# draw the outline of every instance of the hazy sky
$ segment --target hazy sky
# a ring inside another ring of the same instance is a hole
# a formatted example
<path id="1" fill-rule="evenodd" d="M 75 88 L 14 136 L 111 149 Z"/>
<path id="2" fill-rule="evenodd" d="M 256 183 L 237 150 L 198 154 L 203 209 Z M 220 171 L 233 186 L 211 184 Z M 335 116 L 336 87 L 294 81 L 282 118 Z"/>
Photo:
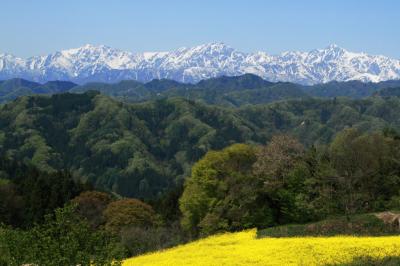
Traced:
<path id="1" fill-rule="evenodd" d="M 325 47 L 333 42 L 352 51 L 363 51 L 373 54 L 382 54 L 400 59 L 400 1 L 396 0 L 291 0 L 268 1 L 264 0 L 142 0 L 12 0 L 0 0 L 0 52 L 5 52 L 24 57 L 52 52 L 62 49 L 77 47 L 87 43 L 102 44 L 134 52 L 171 50 L 184 46 L 191 46 L 219 40 L 243 52 L 264 51 L 274 54 L 287 50 L 308 50 Z"/>

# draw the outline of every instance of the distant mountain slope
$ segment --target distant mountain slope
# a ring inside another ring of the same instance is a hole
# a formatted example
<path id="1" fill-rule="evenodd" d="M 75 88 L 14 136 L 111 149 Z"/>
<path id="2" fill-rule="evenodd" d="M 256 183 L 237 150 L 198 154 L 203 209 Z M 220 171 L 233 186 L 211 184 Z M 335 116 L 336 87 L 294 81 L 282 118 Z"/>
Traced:
<path id="1" fill-rule="evenodd" d="M 371 96 L 381 89 L 389 87 L 400 87 L 400 80 L 392 80 L 375 83 L 358 81 L 338 82 L 334 81 L 322 84 L 307 86 L 286 82 L 279 82 L 275 83 L 267 81 L 253 74 L 243 74 L 245 75 L 230 77 L 224 76 L 201 81 L 195 84 L 186 84 L 168 80 L 154 80 L 148 83 L 142 84 L 132 81 L 126 81 L 115 84 L 93 83 L 87 84 L 73 88 L 70 92 L 82 92 L 90 90 L 97 90 L 106 95 L 117 97 L 131 101 L 139 101 L 172 97 L 182 97 L 187 99 L 204 101 L 205 103 L 229 106 L 240 106 L 244 104 L 259 104 L 272 102 L 280 100 L 313 97 L 329 98 L 340 97 L 347 97 L 357 99 Z M 153 85 L 157 83 L 157 87 Z"/>
<path id="2" fill-rule="evenodd" d="M 29 81 L 28 80 L 20 79 L 15 78 L 15 79 L 6 80 L 0 82 L 0 103 L 6 102 L 14 99 L 20 96 L 32 95 L 37 94 L 52 94 L 66 92 L 77 85 L 73 83 L 66 81 L 50 81 L 43 84 L 38 83 Z"/>
<path id="3" fill-rule="evenodd" d="M 53 94 L 67 91 L 77 93 L 81 93 L 92 90 L 98 91 L 106 95 L 129 102 L 136 102 L 175 97 L 181 97 L 190 100 L 202 101 L 206 103 L 234 107 L 249 104 L 260 104 L 289 99 L 303 99 L 311 97 L 331 98 L 343 96 L 356 99 L 368 97 L 382 89 L 392 87 L 400 87 L 400 80 L 393 80 L 376 83 L 356 81 L 340 82 L 335 81 L 322 84 L 307 86 L 286 82 L 279 82 L 275 83 L 267 81 L 253 74 L 246 74 L 232 77 L 224 76 L 203 80 L 195 84 L 181 83 L 173 80 L 161 79 L 156 79 L 144 84 L 134 80 L 124 80 L 117 83 L 110 83 L 92 82 L 79 86 L 71 82 L 59 81 L 52 81 L 42 84 L 21 79 L 13 79 L 0 82 L 0 103 L 9 101 L 23 95 L 42 94 Z"/>
<path id="4" fill-rule="evenodd" d="M 266 81 L 259 77 L 251 74 L 246 74 L 241 76 L 231 77 L 224 76 L 201 81 L 196 84 L 186 84 L 168 80 L 154 80 L 144 84 L 134 81 L 122 81 L 116 84 L 90 83 L 73 88 L 70 92 L 82 92 L 92 90 L 97 90 L 104 94 L 134 102 L 147 100 L 177 97 L 181 97 L 190 100 L 202 101 L 209 104 L 214 104 L 228 106 L 240 106 L 244 104 L 254 104 L 267 103 L 284 99 L 305 98 L 310 97 L 302 90 L 302 86 L 289 83 L 274 83 Z"/>
<path id="5" fill-rule="evenodd" d="M 109 96 L 123 98 L 127 98 L 131 99 L 135 101 L 139 101 L 153 97 L 154 95 L 151 90 L 146 88 L 143 83 L 132 80 L 126 80 L 116 83 L 111 83 L 91 82 L 81 86 L 77 86 L 71 89 L 70 92 L 77 93 L 81 93 L 92 90 L 98 91 L 104 94 Z"/>
<path id="6" fill-rule="evenodd" d="M 372 95 L 380 90 L 385 88 L 396 87 L 400 86 L 400 80 L 390 80 L 376 83 L 368 82 L 355 81 L 341 82 L 334 81 L 322 84 L 318 84 L 311 86 L 303 86 L 304 91 L 310 95 L 310 96 L 327 98 L 338 97 L 361 98 L 368 97 Z"/>
<path id="7" fill-rule="evenodd" d="M 284 99 L 305 98 L 309 96 L 302 91 L 301 87 L 294 84 L 287 84 L 287 86 L 280 86 L 280 83 L 274 83 L 266 81 L 256 75 L 248 74 L 235 77 L 228 77 L 224 76 L 201 81 L 191 87 L 180 87 L 172 89 L 159 93 L 159 97 L 181 97 L 192 100 L 200 100 L 206 103 L 227 106 L 240 106 L 246 104 L 254 104 L 267 103 Z"/>
<path id="8" fill-rule="evenodd" d="M 391 97 L 395 96 L 396 97 L 400 97 L 400 87 L 388 87 L 390 88 L 385 88 L 378 91 L 374 93 L 374 96 L 387 97 Z"/>
<path id="9" fill-rule="evenodd" d="M 98 46 L 88 45 L 73 49 L 65 50 L 42 56 L 36 56 L 26 59 L 19 58 L 9 54 L 0 54 L 0 79 L 8 79 L 17 77 L 42 82 L 53 80 L 67 80 L 81 84 L 89 82 L 116 82 L 128 79 L 146 82 L 156 79 L 168 79 L 188 83 L 195 83 L 201 80 L 222 76 L 236 76 L 251 73 L 273 82 L 281 81 L 303 84 L 309 84 L 325 83 L 331 81 L 344 81 L 355 80 L 376 82 L 393 79 L 400 79 L 400 60 L 385 57 L 352 52 L 346 50 L 335 45 L 331 45 L 323 49 L 317 49 L 307 52 L 285 52 L 279 55 L 270 55 L 264 52 L 246 53 L 238 51 L 222 43 L 209 43 L 189 48 L 182 48 L 168 52 L 154 52 L 134 53 L 123 51 L 102 45 Z"/>
<path id="10" fill-rule="evenodd" d="M 215 89 L 220 91 L 229 92 L 240 90 L 255 89 L 259 89 L 275 85 L 275 83 L 267 81 L 258 76 L 251 74 L 244 74 L 244 75 L 229 77 L 231 76 L 223 76 L 216 78 L 212 78 L 204 80 L 199 81 L 196 85 L 197 88 L 207 89 L 211 90 Z"/>

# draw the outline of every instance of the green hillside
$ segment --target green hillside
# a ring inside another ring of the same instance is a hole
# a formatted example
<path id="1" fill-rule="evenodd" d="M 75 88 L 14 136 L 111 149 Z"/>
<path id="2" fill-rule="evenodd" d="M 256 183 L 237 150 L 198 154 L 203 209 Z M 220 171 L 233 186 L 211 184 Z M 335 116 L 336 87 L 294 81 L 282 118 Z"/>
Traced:
<path id="1" fill-rule="evenodd" d="M 398 234 L 398 229 L 396 225 L 392 224 L 385 224 L 384 221 L 378 218 L 375 213 L 367 213 L 363 214 L 352 215 L 348 217 L 343 216 L 333 217 L 316 222 L 313 222 L 305 224 L 299 224 L 283 225 L 260 230 L 256 233 L 258 238 L 271 237 L 286 237 L 327 236 L 343 235 L 360 236 L 373 236 L 396 235 Z"/>
<path id="2" fill-rule="evenodd" d="M 169 187 L 175 187 L 190 171 L 190 167 L 209 150 L 220 149 L 234 143 L 264 143 L 277 133 L 288 132 L 296 136 L 306 145 L 329 142 L 338 131 L 351 126 L 358 128 L 362 131 L 374 131 L 389 127 L 398 129 L 400 125 L 397 115 L 400 110 L 400 98 L 370 98 L 362 100 L 350 100 L 342 99 L 332 100 L 310 99 L 284 101 L 265 105 L 247 106 L 237 109 L 229 109 L 178 98 L 173 98 L 134 104 L 122 103 L 94 92 L 81 94 L 61 94 L 50 96 L 24 97 L 2 106 L 0 110 L 0 151 L 12 157 L 24 161 L 30 161 L 40 169 L 49 171 L 62 168 L 67 168 L 100 187 L 108 189 L 123 195 L 147 198 L 154 197 Z"/>
<path id="3" fill-rule="evenodd" d="M 77 85 L 73 83 L 66 81 L 50 81 L 44 84 L 37 83 L 22 79 L 16 78 L 14 79 L 6 80 L 0 82 L 0 103 L 8 102 L 22 96 L 38 94 L 52 94 L 66 92 Z"/>

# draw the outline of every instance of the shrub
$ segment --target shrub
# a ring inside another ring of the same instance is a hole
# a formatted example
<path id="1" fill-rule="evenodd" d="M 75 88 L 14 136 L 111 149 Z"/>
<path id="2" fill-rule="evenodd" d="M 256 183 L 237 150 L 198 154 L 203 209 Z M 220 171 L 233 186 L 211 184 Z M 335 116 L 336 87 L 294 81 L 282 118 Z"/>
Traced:
<path id="1" fill-rule="evenodd" d="M 77 204 L 77 212 L 83 217 L 87 219 L 90 224 L 93 228 L 97 228 L 105 222 L 105 219 L 103 215 L 103 212 L 107 206 L 112 200 L 110 195 L 106 193 L 97 191 L 85 191 L 71 201 Z"/>
<path id="2" fill-rule="evenodd" d="M 105 227 L 107 231 L 117 234 L 124 228 L 133 226 L 146 227 L 150 227 L 157 223 L 156 215 L 154 211 L 151 206 L 139 200 L 135 199 L 122 199 L 110 203 L 104 211 L 104 214 L 106 221 Z"/>

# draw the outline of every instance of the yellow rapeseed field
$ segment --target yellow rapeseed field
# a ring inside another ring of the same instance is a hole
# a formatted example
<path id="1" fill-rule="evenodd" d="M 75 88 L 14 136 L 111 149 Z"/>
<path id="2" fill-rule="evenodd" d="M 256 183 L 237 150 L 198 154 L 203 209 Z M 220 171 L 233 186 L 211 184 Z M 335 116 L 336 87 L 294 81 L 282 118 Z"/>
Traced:
<path id="1" fill-rule="evenodd" d="M 133 258 L 124 261 L 123 266 L 141 266 L 154 265 L 158 266 L 203 265 L 211 265 L 215 266 L 228 265 L 307 265 L 321 265 L 351 262 L 354 258 L 366 256 L 377 258 L 382 258 L 386 256 L 400 256 L 400 236 L 378 237 L 353 237 L 349 236 L 327 237 L 304 237 L 282 238 L 268 238 L 256 239 L 256 230 L 243 231 L 245 232 L 221 234 L 170 249 Z"/>

